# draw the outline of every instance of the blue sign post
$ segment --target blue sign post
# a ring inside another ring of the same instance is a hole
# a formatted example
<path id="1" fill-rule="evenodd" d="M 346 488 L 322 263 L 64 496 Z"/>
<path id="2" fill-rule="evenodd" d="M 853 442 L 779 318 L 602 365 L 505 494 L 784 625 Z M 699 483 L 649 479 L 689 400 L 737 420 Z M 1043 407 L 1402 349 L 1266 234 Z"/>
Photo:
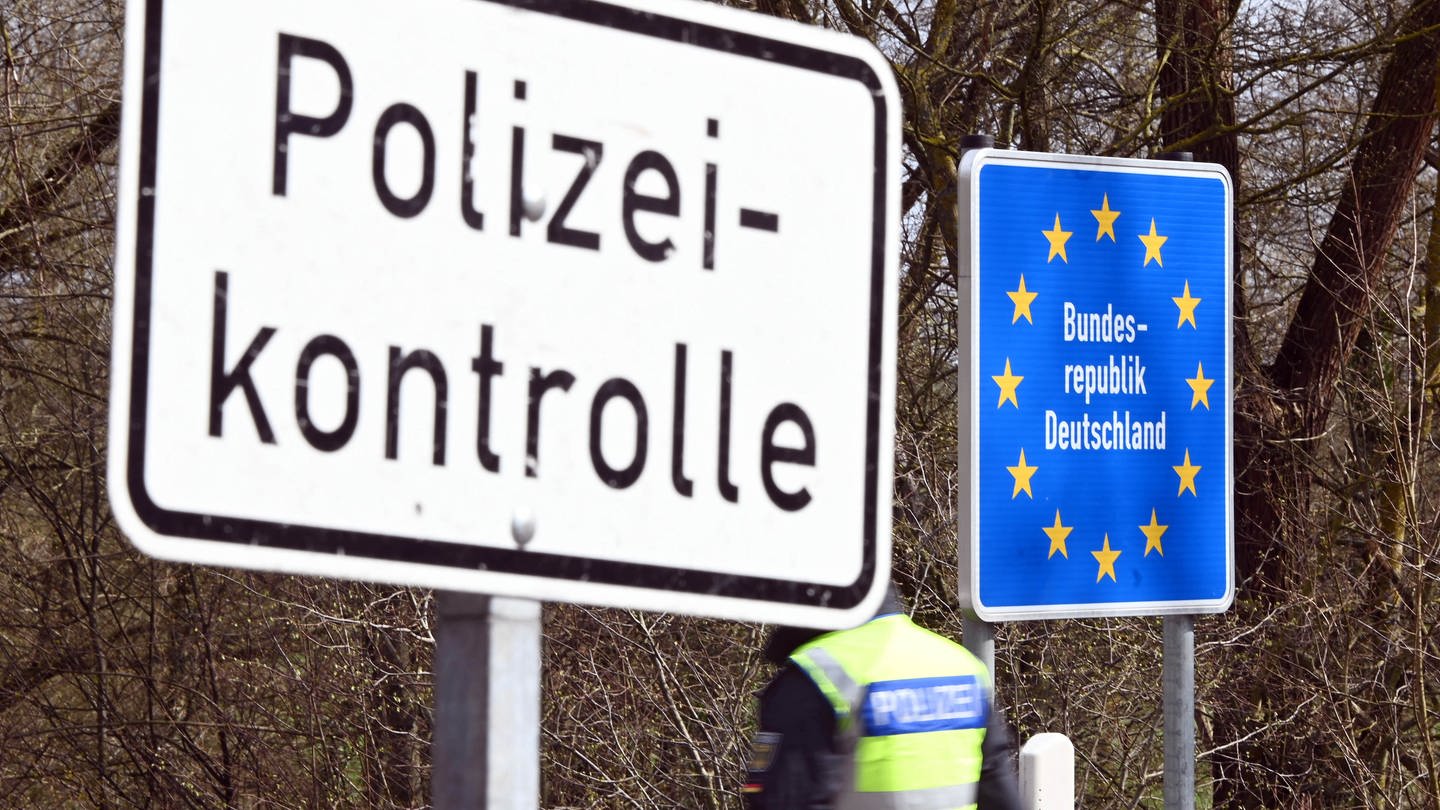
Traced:
<path id="1" fill-rule="evenodd" d="M 960 494 L 961 596 L 985 620 L 1208 613 L 1226 610 L 1234 594 L 1231 423 L 1231 318 L 1232 193 L 1229 175 L 1217 165 L 979 150 L 965 154 L 960 171 L 962 267 L 968 258 L 968 279 L 961 278 L 960 330 L 971 342 L 961 353 L 961 471 L 969 476 Z"/>

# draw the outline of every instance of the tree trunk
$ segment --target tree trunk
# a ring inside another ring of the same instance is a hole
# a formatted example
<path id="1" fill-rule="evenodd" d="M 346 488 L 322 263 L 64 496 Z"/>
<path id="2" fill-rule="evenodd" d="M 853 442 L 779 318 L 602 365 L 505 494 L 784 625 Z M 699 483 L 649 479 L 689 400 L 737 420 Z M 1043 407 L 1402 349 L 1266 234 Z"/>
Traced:
<path id="1" fill-rule="evenodd" d="M 1235 609 L 1258 619 L 1284 593 L 1293 549 L 1313 535 L 1306 530 L 1313 488 L 1312 450 L 1326 429 L 1338 381 L 1373 302 L 1370 291 L 1378 280 L 1434 124 L 1436 64 L 1440 51 L 1440 0 L 1414 0 L 1384 72 L 1346 186 L 1315 259 L 1281 348 L 1268 374 L 1252 354 L 1239 261 L 1235 262 L 1235 484 L 1237 581 L 1242 585 Z M 1157 0 L 1156 16 L 1160 66 L 1159 85 L 1167 103 L 1160 119 L 1166 148 L 1193 151 L 1198 159 L 1222 163 L 1238 180 L 1228 40 L 1233 8 L 1218 0 Z M 1254 683 L 1242 688 L 1243 668 L 1231 668 L 1233 700 L 1218 703 L 1212 726 L 1216 808 L 1293 807 L 1299 797 L 1284 775 L 1305 771 L 1303 763 L 1291 762 L 1291 751 L 1304 758 L 1304 741 L 1286 742 L 1284 729 L 1263 730 L 1280 720 L 1288 700 L 1281 684 Z"/>

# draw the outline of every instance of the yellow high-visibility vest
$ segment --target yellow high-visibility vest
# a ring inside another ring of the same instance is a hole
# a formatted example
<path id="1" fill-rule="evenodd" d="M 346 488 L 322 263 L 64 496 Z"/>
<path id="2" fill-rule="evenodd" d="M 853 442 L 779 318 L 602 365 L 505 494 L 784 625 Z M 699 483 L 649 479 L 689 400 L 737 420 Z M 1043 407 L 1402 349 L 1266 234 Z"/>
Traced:
<path id="1" fill-rule="evenodd" d="M 990 680 L 983 664 L 961 645 L 914 624 L 906 615 L 884 615 L 853 629 L 824 634 L 799 647 L 789 658 L 814 681 L 834 709 L 840 751 L 850 753 L 852 766 L 836 804 L 837 810 L 963 810 L 975 807 L 982 762 L 982 747 L 990 704 Z"/>

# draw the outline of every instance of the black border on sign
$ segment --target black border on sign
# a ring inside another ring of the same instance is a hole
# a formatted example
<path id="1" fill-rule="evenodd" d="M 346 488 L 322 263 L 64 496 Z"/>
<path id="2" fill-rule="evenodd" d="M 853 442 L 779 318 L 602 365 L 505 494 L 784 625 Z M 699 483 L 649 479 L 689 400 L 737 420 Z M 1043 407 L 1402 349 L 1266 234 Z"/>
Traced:
<path id="1" fill-rule="evenodd" d="M 126 484 L 137 516 L 157 535 L 435 566 L 449 569 L 476 570 L 842 610 L 856 606 L 870 589 L 876 572 L 877 497 L 884 298 L 887 161 L 887 103 L 879 77 L 859 58 L 592 0 L 480 0 L 585 23 L 858 81 L 870 90 L 874 101 L 873 212 L 867 375 L 866 454 L 862 566 L 856 581 L 846 586 L 756 577 L 413 538 L 166 510 L 155 504 L 144 487 L 148 385 L 148 359 L 157 165 L 157 140 L 163 0 L 146 0 L 143 91 L 137 199 L 136 242 Z"/>

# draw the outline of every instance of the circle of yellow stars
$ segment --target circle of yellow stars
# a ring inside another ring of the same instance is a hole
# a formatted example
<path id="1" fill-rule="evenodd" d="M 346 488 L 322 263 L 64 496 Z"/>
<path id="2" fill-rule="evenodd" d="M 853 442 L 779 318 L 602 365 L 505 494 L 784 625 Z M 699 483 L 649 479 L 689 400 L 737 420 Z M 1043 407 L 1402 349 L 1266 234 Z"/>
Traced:
<path id="1" fill-rule="evenodd" d="M 1007 405 L 1019 409 L 1019 388 L 1025 377 L 1014 372 L 1010 357 L 1006 357 L 1003 373 L 990 376 L 1000 390 L 996 409 Z M 1027 288 L 1025 278 L 1021 272 L 1016 289 L 1005 292 L 1013 304 L 1012 326 L 1022 319 L 1034 326 L 1033 309 L 1038 293 Z M 1074 233 L 1064 229 L 1060 213 L 1056 212 L 1050 229 L 1040 231 L 1048 243 L 1047 266 L 1058 257 L 1062 264 L 1068 264 L 1067 243 Z M 1095 242 L 1107 238 L 1113 243 L 1118 242 L 1115 227 L 1123 212 L 1112 208 L 1108 194 L 1103 194 L 1100 208 L 1089 210 L 1096 221 Z M 1147 232 L 1135 234 L 1145 248 L 1142 269 L 1153 263 L 1163 269 L 1163 248 L 1169 237 L 1161 233 L 1157 221 L 1152 217 Z M 1040 468 L 1027 462 L 1025 450 L 1020 448 L 1016 465 L 1005 467 L 1013 479 L 1012 500 L 1022 493 L 1033 500 L 1032 480 Z M 1068 542 L 1074 527 L 1064 525 L 1061 511 L 1057 508 L 1052 525 L 1040 527 L 1049 541 L 1047 560 L 1058 554 L 1069 560 Z M 1196 313 L 1203 299 L 1192 295 L 1189 280 L 1185 278 L 1180 296 L 1171 296 L 1178 310 L 1176 329 L 1186 327 L 1198 331 Z M 1112 548 L 1108 533 L 1104 533 L 1101 548 L 1089 551 L 1097 564 L 1096 584 L 1107 578 L 1117 582 L 1115 566 L 1124 550 Z M 1159 522 L 1158 509 L 1152 508 L 1149 523 L 1136 526 L 1145 539 L 1144 558 L 1153 552 L 1164 557 L 1163 537 L 1170 526 Z M 1190 452 L 1186 447 L 1183 464 L 1171 466 L 1179 480 L 1177 498 L 1187 494 L 1197 497 L 1197 479 L 1203 467 L 1192 462 Z M 1210 410 L 1209 391 L 1216 379 L 1206 377 L 1202 363 L 1197 363 L 1195 377 L 1184 379 L 1192 391 L 1191 410 L 1201 406 Z"/>

